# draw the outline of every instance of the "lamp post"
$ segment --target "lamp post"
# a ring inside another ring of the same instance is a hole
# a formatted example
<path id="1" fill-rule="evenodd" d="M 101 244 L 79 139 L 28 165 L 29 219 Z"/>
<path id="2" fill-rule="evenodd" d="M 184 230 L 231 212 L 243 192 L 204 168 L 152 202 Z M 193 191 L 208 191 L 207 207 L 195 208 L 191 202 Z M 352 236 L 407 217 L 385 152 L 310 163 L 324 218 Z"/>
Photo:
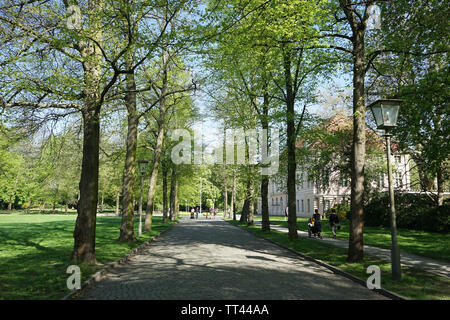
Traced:
<path id="1" fill-rule="evenodd" d="M 393 280 L 401 280 L 401 276 L 400 253 L 397 241 L 396 217 L 395 206 L 394 191 L 392 177 L 391 150 L 391 134 L 389 134 L 389 130 L 397 126 L 397 119 L 401 101 L 396 99 L 384 99 L 376 101 L 367 107 L 372 111 L 378 129 L 383 129 L 385 132 L 384 136 L 386 139 L 386 149 L 388 173 L 388 179 L 391 217 L 390 215 L 391 235 L 392 246 L 391 249 L 391 260 L 392 276 Z"/>
<path id="2" fill-rule="evenodd" d="M 146 172 L 148 168 L 148 161 L 146 160 L 139 160 L 138 163 L 138 168 L 141 175 L 140 180 L 140 185 L 141 189 L 139 205 L 139 219 L 138 236 L 140 237 L 142 234 L 142 208 L 143 188 L 143 181 L 144 175 Z"/>

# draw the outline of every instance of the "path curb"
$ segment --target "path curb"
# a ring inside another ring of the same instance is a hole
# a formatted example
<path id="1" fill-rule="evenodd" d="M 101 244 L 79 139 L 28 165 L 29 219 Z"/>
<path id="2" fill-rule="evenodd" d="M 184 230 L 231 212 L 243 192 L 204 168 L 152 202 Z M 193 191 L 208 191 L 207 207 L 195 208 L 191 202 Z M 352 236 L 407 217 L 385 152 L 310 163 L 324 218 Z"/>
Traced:
<path id="1" fill-rule="evenodd" d="M 291 248 L 264 237 L 262 237 L 246 229 L 236 225 L 227 220 L 223 220 L 231 225 L 247 232 L 257 237 L 265 240 L 278 246 L 288 250 L 296 255 L 300 256 L 306 260 L 313 262 L 330 270 L 334 273 L 338 274 L 355 282 L 367 288 L 367 285 L 365 281 L 342 270 L 338 268 L 316 259 L 301 253 Z M 410 300 L 407 298 L 402 296 L 382 288 L 380 289 L 374 289 L 370 290 L 387 297 L 393 300 Z"/>
<path id="2" fill-rule="evenodd" d="M 166 229 L 157 234 L 134 249 L 129 253 L 121 258 L 104 266 L 101 270 L 98 271 L 82 284 L 80 289 L 73 291 L 66 295 L 59 300 L 69 300 L 74 297 L 82 293 L 82 291 L 104 278 L 106 274 L 114 268 L 120 265 L 125 263 L 138 253 L 142 252 L 146 248 L 155 240 L 178 224 L 179 221 L 177 221 Z"/>

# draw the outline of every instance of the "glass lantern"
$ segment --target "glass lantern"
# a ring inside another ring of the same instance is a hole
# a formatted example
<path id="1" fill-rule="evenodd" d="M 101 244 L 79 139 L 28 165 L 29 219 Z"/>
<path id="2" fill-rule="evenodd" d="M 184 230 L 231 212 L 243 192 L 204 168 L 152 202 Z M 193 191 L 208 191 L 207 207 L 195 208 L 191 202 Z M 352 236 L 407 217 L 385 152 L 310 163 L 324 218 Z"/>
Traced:
<path id="1" fill-rule="evenodd" d="M 377 128 L 387 130 L 397 126 L 397 121 L 400 105 L 402 102 L 402 100 L 394 99 L 382 99 L 376 101 L 368 106 L 368 107 L 372 112 L 376 122 Z"/>

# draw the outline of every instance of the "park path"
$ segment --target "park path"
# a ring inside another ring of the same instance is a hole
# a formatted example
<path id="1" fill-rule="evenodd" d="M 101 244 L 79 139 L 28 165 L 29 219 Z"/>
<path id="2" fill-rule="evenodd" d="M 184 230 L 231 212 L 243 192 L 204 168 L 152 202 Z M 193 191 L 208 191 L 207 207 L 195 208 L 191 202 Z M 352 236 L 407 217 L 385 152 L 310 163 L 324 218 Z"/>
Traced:
<path id="1" fill-rule="evenodd" d="M 288 250 L 257 237 L 218 218 L 205 220 L 202 216 L 199 220 L 182 219 L 178 225 L 168 231 L 141 252 L 133 257 L 126 263 L 120 265 L 107 274 L 105 278 L 83 290 L 77 299 L 133 299 L 168 300 L 268 300 L 369 299 L 386 299 L 386 298 L 344 277 L 334 274 L 330 270 L 302 258 Z"/>
<path id="2" fill-rule="evenodd" d="M 450 278 L 450 265 L 446 262 L 412 254 L 401 251 L 401 264 L 405 266 L 415 267 L 440 276 Z M 391 250 L 377 247 L 364 245 L 364 250 L 365 254 L 389 261 L 391 260 Z M 311 239 L 329 244 L 338 247 L 348 249 L 348 241 L 324 237 L 323 239 L 319 239 L 312 237 Z M 271 229 L 286 233 L 288 232 L 288 228 L 270 224 Z M 308 238 L 308 232 L 298 230 L 298 235 L 305 238 Z M 255 221 L 255 224 L 261 224 L 261 221 Z"/>

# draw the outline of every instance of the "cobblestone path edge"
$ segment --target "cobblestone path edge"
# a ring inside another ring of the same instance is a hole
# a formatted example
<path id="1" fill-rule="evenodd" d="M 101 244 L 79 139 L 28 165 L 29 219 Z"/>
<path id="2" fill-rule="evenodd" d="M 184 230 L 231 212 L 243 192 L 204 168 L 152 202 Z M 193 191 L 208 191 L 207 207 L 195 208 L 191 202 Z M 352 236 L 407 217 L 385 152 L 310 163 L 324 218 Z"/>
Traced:
<path id="1" fill-rule="evenodd" d="M 73 291 L 61 298 L 61 300 L 69 300 L 82 293 L 83 290 L 104 278 L 105 274 L 106 274 L 111 270 L 121 264 L 125 263 L 136 254 L 140 252 L 146 248 L 149 244 L 171 229 L 179 223 L 176 220 L 173 224 L 166 229 L 152 237 L 134 249 L 129 253 L 121 258 L 113 262 L 106 265 L 100 270 L 94 274 L 87 280 L 81 284 L 81 288 Z"/>

